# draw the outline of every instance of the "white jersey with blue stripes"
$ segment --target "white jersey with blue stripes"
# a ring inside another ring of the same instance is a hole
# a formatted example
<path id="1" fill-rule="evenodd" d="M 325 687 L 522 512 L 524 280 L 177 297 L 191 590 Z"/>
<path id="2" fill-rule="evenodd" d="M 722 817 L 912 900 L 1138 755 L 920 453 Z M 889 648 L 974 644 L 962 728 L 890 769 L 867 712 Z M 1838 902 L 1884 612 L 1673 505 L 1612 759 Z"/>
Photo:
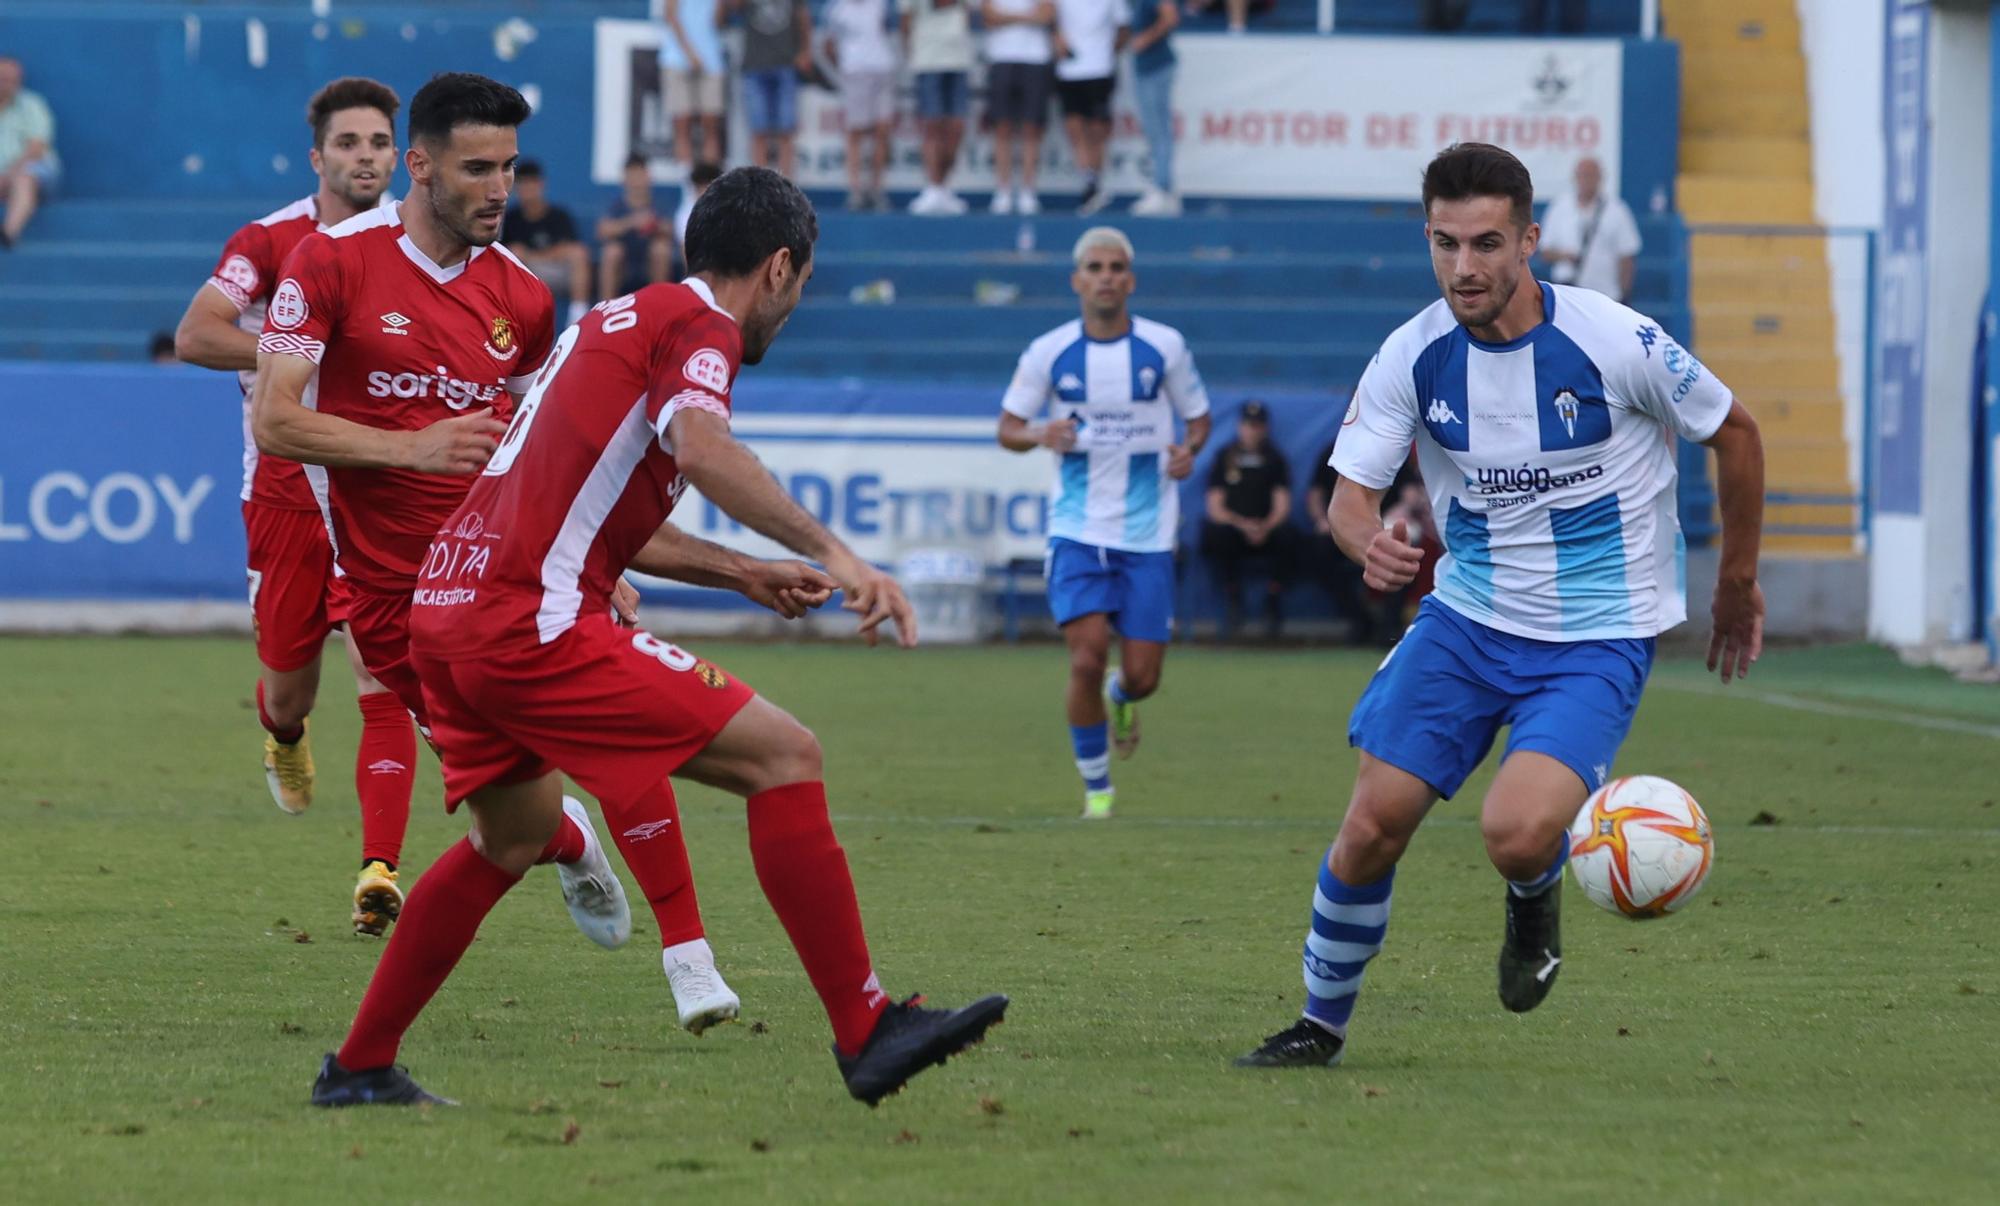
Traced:
<path id="1" fill-rule="evenodd" d="M 1653 637 L 1685 620 L 1685 543 L 1678 523 L 1673 435 L 1701 442 L 1716 433 L 1731 407 L 1732 393 L 1652 320 L 1599 293 L 1542 283 L 1545 321 L 1511 343 L 1489 344 L 1471 336 L 1440 299 L 1391 335 L 1362 376 L 1329 462 L 1339 473 L 1371 488 L 1387 488 L 1414 442 L 1446 551 L 1437 569 L 1435 592 L 1438 600 L 1476 622 L 1526 638 L 1563 641 Z"/>
<path id="2" fill-rule="evenodd" d="M 1073 320 L 1033 341 L 1022 356 L 1002 404 L 1005 411 L 1027 421 L 1048 412 L 1051 418 L 1077 420 L 1076 448 L 1056 456 L 1056 478 L 1049 516 L 1049 535 L 1090 545 L 1136 552 L 1164 552 L 1173 549 L 1178 521 L 1178 484 L 1167 476 L 1167 448 L 1175 442 L 1176 423 L 1207 415 L 1211 406 L 1184 337 L 1172 328 L 1134 315 L 1128 335 L 1104 342 L 1086 336 L 1081 319 Z"/>

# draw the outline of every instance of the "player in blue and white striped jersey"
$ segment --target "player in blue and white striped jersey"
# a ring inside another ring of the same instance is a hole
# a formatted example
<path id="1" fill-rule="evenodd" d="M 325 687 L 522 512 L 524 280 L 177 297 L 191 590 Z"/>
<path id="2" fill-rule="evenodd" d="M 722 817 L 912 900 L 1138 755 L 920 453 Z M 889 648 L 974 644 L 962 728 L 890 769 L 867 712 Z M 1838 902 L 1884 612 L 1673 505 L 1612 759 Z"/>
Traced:
<path id="1" fill-rule="evenodd" d="M 1087 230 L 1075 245 L 1072 284 L 1082 301 L 1082 316 L 1036 339 L 1023 354 L 1002 404 L 999 441 L 1017 453 L 1046 448 L 1055 451 L 1055 483 L 1049 515 L 1048 591 L 1050 606 L 1069 647 L 1071 668 L 1066 700 L 1074 756 L 1086 788 L 1085 818 L 1107 819 L 1114 809 L 1108 747 L 1129 758 L 1139 739 L 1136 703 L 1156 691 L 1173 618 L 1174 544 L 1178 521 L 1178 482 L 1187 477 L 1210 430 L 1209 400 L 1183 336 L 1171 327 L 1129 314 L 1127 303 L 1135 285 L 1132 243 L 1114 227 Z M 1122 638 L 1118 669 L 1106 679 L 1112 630 Z"/>
<path id="2" fill-rule="evenodd" d="M 1676 513 L 1674 436 L 1707 444 L 1717 452 L 1723 535 L 1709 661 L 1726 682 L 1745 672 L 1761 650 L 1763 603 L 1756 579 L 1763 490 L 1762 443 L 1754 420 L 1723 385 L 1649 319 L 1593 291 L 1539 283 L 1525 270 L 1537 243 L 1529 173 L 1510 153 L 1484 144 L 1460 144 L 1435 157 L 1424 178 L 1426 233 L 1443 298 L 1391 335 L 1358 384 L 1330 462 L 1341 475 L 1327 514 L 1336 539 L 1377 590 L 1404 586 L 1421 564 L 1401 525 L 1384 531 L 1378 504 L 1414 440 L 1446 548 L 1433 593 L 1358 701 L 1348 731 L 1360 763 L 1346 818 L 1319 872 L 1303 963 L 1308 1000 L 1301 1020 L 1236 1062 L 1247 1067 L 1336 1064 L 1365 969 L 1385 937 L 1395 865 L 1431 805 L 1458 790 L 1506 726 L 1509 732 L 1499 771 L 1482 804 L 1481 825 L 1489 859 L 1507 882 L 1498 992 L 1506 1009 L 1523 1013 L 1543 1001 L 1560 967 L 1559 897 L 1571 821 L 1590 792 L 1602 785 L 1633 718 L 1660 633 L 1685 620 L 1685 553 Z"/>

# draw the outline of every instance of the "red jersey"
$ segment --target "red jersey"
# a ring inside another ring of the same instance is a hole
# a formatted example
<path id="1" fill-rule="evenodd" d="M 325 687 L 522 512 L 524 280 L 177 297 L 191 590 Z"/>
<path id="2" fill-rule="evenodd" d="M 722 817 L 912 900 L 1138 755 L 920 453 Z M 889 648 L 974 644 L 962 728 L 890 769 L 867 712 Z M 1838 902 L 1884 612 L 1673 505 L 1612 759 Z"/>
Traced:
<path id="1" fill-rule="evenodd" d="M 547 359 L 554 335 L 552 294 L 518 259 L 499 244 L 473 249 L 468 259 L 447 269 L 438 267 L 405 235 L 397 206 L 375 209 L 299 241 L 271 295 L 259 351 L 299 356 L 319 366 L 303 400 L 307 406 L 370 427 L 408 432 L 487 406 L 504 422 L 512 412 L 512 393 L 523 391 Z M 404 594 L 410 589 L 435 532 L 464 499 L 470 479 L 390 469 L 327 468 L 336 566 L 352 585 L 377 593 Z"/>
<path id="2" fill-rule="evenodd" d="M 299 241 L 323 227 L 319 224 L 316 197 L 306 197 L 242 227 L 227 240 L 208 283 L 237 307 L 240 327 L 253 333 L 262 332 L 268 300 L 277 284 L 280 267 Z M 242 499 L 281 509 L 318 510 L 318 505 L 299 463 L 260 455 L 251 433 L 249 401 L 255 379 L 255 370 L 238 373 L 243 395 L 244 439 Z"/>
<path id="3" fill-rule="evenodd" d="M 437 534 L 418 580 L 411 623 L 412 648 L 430 656 L 452 656 L 544 645 L 570 629 L 581 616 L 606 614 L 614 583 L 666 518 L 686 485 L 671 455 L 666 428 L 675 413 L 691 407 L 729 418 L 731 387 L 741 363 L 740 328 L 700 280 L 682 284 L 656 285 L 602 304 L 562 334 L 548 364 L 524 398 L 506 437 L 458 510 Z"/>

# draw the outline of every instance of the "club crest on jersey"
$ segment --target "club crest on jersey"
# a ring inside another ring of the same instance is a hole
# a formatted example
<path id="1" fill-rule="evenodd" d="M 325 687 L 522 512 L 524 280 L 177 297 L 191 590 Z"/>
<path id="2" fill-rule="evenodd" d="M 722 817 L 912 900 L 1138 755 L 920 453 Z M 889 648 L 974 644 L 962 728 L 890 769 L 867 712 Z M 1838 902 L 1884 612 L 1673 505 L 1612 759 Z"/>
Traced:
<path id="1" fill-rule="evenodd" d="M 509 360 L 519 352 L 512 320 L 506 317 L 496 317 L 491 320 L 488 347 L 489 354 L 500 360 Z"/>
<path id="2" fill-rule="evenodd" d="M 268 316 L 274 325 L 284 329 L 293 329 L 303 324 L 309 316 L 310 310 L 302 289 L 296 280 L 289 277 L 280 282 L 268 306 Z"/>
<path id="3" fill-rule="evenodd" d="M 1153 398 L 1158 380 L 1158 373 L 1151 366 L 1139 368 L 1137 375 L 1141 396 L 1148 398 Z"/>
<path id="4" fill-rule="evenodd" d="M 730 387 L 728 359 L 719 350 L 705 347 L 692 354 L 684 364 L 682 374 L 687 381 L 717 394 L 727 394 Z"/>
<path id="5" fill-rule="evenodd" d="M 712 689 L 721 689 L 727 685 L 728 680 L 725 674 L 718 668 L 705 660 L 699 660 L 695 665 L 694 672 L 701 682 Z"/>
<path id="6" fill-rule="evenodd" d="M 1558 391 L 1553 400 L 1553 406 L 1569 437 L 1574 438 L 1578 413 L 1580 408 L 1577 396 L 1573 390 L 1565 388 Z"/>

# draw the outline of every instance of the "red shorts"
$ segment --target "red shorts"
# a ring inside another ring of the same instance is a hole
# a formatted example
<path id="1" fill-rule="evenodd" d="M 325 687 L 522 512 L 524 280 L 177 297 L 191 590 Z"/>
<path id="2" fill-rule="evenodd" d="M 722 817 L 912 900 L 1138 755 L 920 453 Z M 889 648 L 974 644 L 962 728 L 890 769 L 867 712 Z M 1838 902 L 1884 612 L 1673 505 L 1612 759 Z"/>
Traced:
<path id="1" fill-rule="evenodd" d="M 264 666 L 283 673 L 315 663 L 328 634 L 345 619 L 342 590 L 334 577 L 331 547 L 322 516 L 316 511 L 277 507 L 246 500 L 242 507 L 246 533 L 249 592 L 258 657 Z"/>
<path id="2" fill-rule="evenodd" d="M 493 785 L 524 781 L 560 769 L 599 799 L 631 800 L 648 791 L 701 751 L 754 696 L 754 690 L 712 664 L 643 632 L 622 628 L 606 617 L 583 620 L 549 645 L 501 652 L 478 658 L 440 658 L 419 652 L 415 658 L 428 706 L 432 738 L 441 756 L 448 810 L 474 792 Z"/>
<path id="3" fill-rule="evenodd" d="M 409 623 L 412 600 L 411 593 L 384 594 L 366 591 L 349 584 L 343 587 L 348 635 L 367 670 L 409 710 L 419 726 L 429 736 L 423 694 L 410 659 Z"/>

